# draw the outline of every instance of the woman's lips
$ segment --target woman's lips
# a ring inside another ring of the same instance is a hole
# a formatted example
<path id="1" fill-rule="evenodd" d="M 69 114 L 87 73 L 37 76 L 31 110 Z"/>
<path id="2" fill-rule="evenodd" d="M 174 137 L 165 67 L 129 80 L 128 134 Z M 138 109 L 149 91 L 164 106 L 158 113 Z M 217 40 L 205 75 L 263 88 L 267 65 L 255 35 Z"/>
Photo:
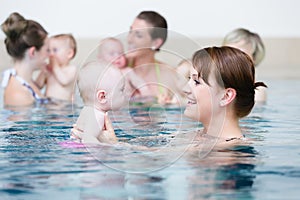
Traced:
<path id="1" fill-rule="evenodd" d="M 190 105 L 198 103 L 194 100 L 195 99 L 190 98 L 188 98 L 188 104 Z"/>

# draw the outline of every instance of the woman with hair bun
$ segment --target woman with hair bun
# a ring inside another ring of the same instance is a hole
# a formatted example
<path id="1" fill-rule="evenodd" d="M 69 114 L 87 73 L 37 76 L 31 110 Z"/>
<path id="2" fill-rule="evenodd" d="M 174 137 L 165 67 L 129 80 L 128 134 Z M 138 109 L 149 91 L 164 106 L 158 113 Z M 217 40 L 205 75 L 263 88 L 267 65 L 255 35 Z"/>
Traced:
<path id="1" fill-rule="evenodd" d="M 12 57 L 14 63 L 13 68 L 6 70 L 3 75 L 2 87 L 4 87 L 4 105 L 17 106 L 23 106 L 30 105 L 36 102 L 42 103 L 48 100 L 41 97 L 43 96 L 32 79 L 33 72 L 42 67 L 46 66 L 48 58 L 47 45 L 47 31 L 37 22 L 32 20 L 28 20 L 18 13 L 14 12 L 2 23 L 1 28 L 6 36 L 5 43 L 8 54 Z"/>

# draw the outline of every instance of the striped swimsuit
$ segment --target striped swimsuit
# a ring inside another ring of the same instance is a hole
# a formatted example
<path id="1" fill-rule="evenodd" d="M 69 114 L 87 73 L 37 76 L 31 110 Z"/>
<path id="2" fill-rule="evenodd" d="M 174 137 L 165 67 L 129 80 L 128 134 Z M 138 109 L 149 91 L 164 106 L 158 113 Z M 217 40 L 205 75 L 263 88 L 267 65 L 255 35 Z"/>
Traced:
<path id="1" fill-rule="evenodd" d="M 42 104 L 46 104 L 50 102 L 50 99 L 48 98 L 41 98 L 33 89 L 28 82 L 27 83 L 24 79 L 17 75 L 16 70 L 12 68 L 13 69 L 8 69 L 3 72 L 3 77 L 1 86 L 4 88 L 6 87 L 11 76 L 13 76 L 24 86 L 25 86 L 32 95 L 34 98 L 36 103 Z"/>

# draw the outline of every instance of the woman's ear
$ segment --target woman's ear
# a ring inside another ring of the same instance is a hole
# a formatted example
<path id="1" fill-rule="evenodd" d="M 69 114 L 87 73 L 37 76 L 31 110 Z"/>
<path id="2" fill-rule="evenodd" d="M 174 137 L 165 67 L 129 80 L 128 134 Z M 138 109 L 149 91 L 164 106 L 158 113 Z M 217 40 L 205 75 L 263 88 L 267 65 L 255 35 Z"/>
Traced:
<path id="1" fill-rule="evenodd" d="M 220 101 L 220 106 L 225 106 L 229 104 L 235 99 L 236 95 L 236 90 L 232 88 L 228 88 L 224 90 L 226 91 L 225 92 L 224 95 Z"/>
<path id="2" fill-rule="evenodd" d="M 97 100 L 100 104 L 104 104 L 107 103 L 106 92 L 105 90 L 98 90 L 96 94 L 97 96 Z"/>
<path id="3" fill-rule="evenodd" d="M 159 49 L 163 43 L 163 39 L 161 38 L 157 38 L 153 40 L 152 43 L 151 49 L 154 50 Z"/>
<path id="4" fill-rule="evenodd" d="M 33 58 L 36 52 L 36 48 L 33 46 L 28 49 L 28 54 L 30 58 Z"/>

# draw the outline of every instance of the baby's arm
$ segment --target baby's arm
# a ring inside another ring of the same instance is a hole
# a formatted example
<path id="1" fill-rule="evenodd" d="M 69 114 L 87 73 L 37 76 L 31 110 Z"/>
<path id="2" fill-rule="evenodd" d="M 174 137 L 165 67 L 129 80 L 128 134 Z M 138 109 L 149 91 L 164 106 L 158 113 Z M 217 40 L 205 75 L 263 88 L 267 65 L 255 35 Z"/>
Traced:
<path id="1" fill-rule="evenodd" d="M 52 70 L 52 72 L 55 78 L 62 86 L 66 86 L 71 83 L 75 81 L 77 71 L 76 67 L 72 65 L 61 67 L 60 67 L 57 62 L 53 57 L 51 60 Z"/>
<path id="2" fill-rule="evenodd" d="M 56 66 L 54 67 L 53 68 L 53 74 L 56 79 L 61 85 L 65 86 L 73 82 L 74 82 L 76 75 L 76 67 L 74 66 L 69 66 L 64 68 L 58 67 L 60 66 Z"/>
<path id="3" fill-rule="evenodd" d="M 47 81 L 47 77 L 48 73 L 47 69 L 42 69 L 34 82 L 35 82 L 36 86 L 40 89 L 42 89 L 46 83 Z"/>

